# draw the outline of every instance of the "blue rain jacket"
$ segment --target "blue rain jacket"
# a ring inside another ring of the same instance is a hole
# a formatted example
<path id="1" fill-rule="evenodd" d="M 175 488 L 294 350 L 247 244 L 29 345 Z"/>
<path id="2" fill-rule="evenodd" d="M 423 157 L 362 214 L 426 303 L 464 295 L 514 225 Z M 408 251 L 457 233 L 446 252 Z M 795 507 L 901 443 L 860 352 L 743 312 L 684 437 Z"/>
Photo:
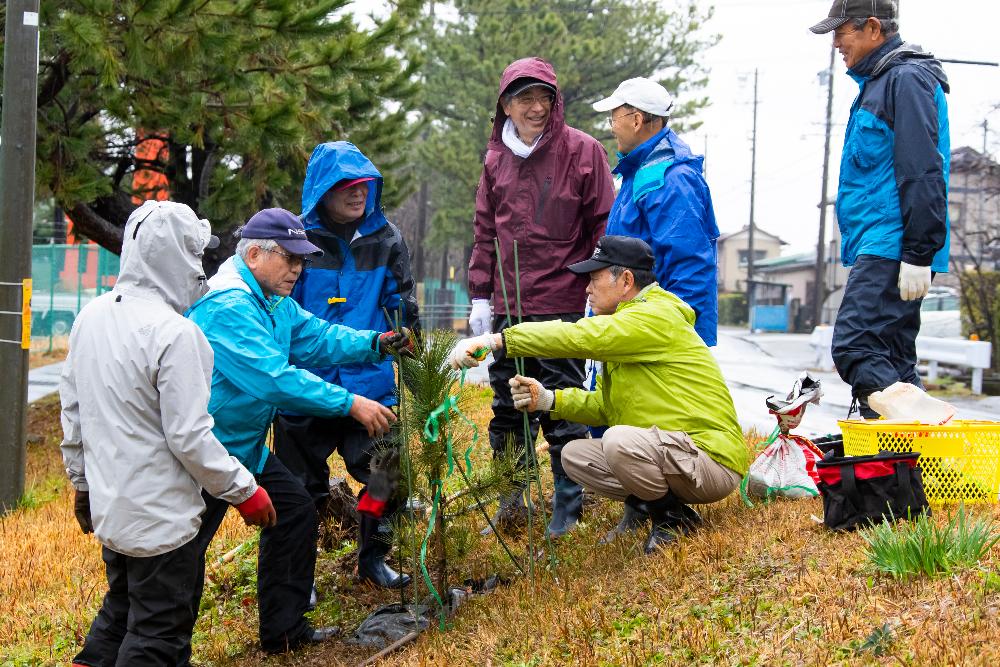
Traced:
<path id="1" fill-rule="evenodd" d="M 717 263 L 717 241 L 719 234 L 708 186 L 703 176 L 703 157 L 692 153 L 690 147 L 668 128 L 664 129 L 626 155 L 618 154 L 619 162 L 613 172 L 622 182 L 608 219 L 606 234 L 638 237 L 651 246 L 655 260 L 654 269 L 659 286 L 676 295 L 692 307 L 696 315 L 695 329 L 707 346 L 715 346 L 717 339 L 718 304 Z"/>
<path id="2" fill-rule="evenodd" d="M 836 209 L 842 238 L 841 256 L 845 266 L 852 266 L 859 255 L 872 255 L 920 266 L 931 266 L 934 272 L 948 271 L 949 223 L 947 203 L 950 160 L 950 141 L 946 98 L 949 86 L 940 63 L 917 46 L 903 43 L 898 34 L 847 71 L 861 89 L 851 109 L 842 156 Z"/>
<path id="3" fill-rule="evenodd" d="M 387 321 L 384 312 L 388 311 L 394 320 L 401 309 L 402 325 L 419 330 L 418 310 L 408 250 L 399 229 L 386 219 L 381 208 L 382 176 L 369 159 L 351 143 L 339 141 L 317 145 L 310 159 L 303 188 L 301 217 L 309 240 L 324 251 L 324 255 L 311 263 L 302 273 L 291 295 L 303 308 L 328 321 L 358 329 L 384 331 L 393 328 L 394 322 Z M 311 372 L 354 393 L 359 394 L 388 406 L 397 403 L 395 379 L 391 358 L 378 363 L 361 363 L 337 365 L 319 364 L 308 368 Z M 349 243 L 328 228 L 318 208 L 322 196 L 338 181 L 372 176 L 363 221 Z"/>
<path id="4" fill-rule="evenodd" d="M 355 330 L 327 322 L 305 311 L 293 300 L 281 297 L 266 298 L 245 262 L 237 255 L 227 260 L 209 282 L 210 291 L 185 313 L 201 328 L 215 353 L 209 410 L 215 420 L 214 434 L 231 454 L 256 475 L 262 471 L 268 452 L 265 441 L 267 431 L 277 409 L 326 417 L 346 417 L 353 403 L 353 394 L 298 367 L 343 362 L 375 361 L 381 358 L 377 351 L 376 332 Z"/>

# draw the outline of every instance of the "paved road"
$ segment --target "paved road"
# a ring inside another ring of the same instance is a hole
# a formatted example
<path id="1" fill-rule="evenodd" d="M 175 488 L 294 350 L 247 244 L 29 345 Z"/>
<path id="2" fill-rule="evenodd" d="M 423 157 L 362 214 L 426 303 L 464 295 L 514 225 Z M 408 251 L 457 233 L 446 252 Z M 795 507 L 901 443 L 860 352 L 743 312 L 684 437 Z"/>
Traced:
<path id="1" fill-rule="evenodd" d="M 32 403 L 41 398 L 58 391 L 58 385 L 61 372 L 62 372 L 63 362 L 59 362 L 33 369 L 29 371 L 28 394 L 28 404 Z"/>
<path id="2" fill-rule="evenodd" d="M 839 431 L 836 420 L 846 418 L 851 402 L 850 388 L 836 373 L 815 370 L 816 356 L 807 334 L 750 334 L 744 330 L 724 328 L 719 330 L 719 344 L 713 351 L 732 393 L 740 421 L 744 428 L 754 427 L 771 432 L 776 422 L 768 413 L 763 400 L 772 393 L 782 397 L 788 393 L 799 374 L 804 370 L 809 370 L 813 377 L 822 381 L 824 396 L 819 405 L 810 405 L 798 433 L 810 437 Z M 1000 420 L 1000 397 L 969 397 L 949 400 L 958 408 L 957 418 Z"/>

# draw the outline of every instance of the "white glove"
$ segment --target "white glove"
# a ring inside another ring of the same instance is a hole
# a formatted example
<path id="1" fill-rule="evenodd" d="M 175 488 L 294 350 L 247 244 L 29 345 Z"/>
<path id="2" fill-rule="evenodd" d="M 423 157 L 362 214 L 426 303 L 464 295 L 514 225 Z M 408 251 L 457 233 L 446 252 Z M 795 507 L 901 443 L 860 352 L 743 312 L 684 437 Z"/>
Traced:
<path id="1" fill-rule="evenodd" d="M 543 387 L 539 381 L 533 378 L 516 375 L 509 380 L 514 407 L 528 412 L 543 411 L 548 411 L 552 409 L 554 402 L 554 392 Z"/>
<path id="2" fill-rule="evenodd" d="M 489 299 L 474 298 L 472 301 L 472 309 L 470 314 L 469 323 L 471 329 L 474 335 L 479 336 L 491 332 L 492 322 L 492 312 Z"/>
<path id="3" fill-rule="evenodd" d="M 464 339 L 458 341 L 449 355 L 448 362 L 452 369 L 457 370 L 464 368 L 470 368 L 478 366 L 480 362 L 484 360 L 489 352 L 498 350 L 502 345 L 502 334 L 487 333 L 482 335 Z"/>
<path id="4" fill-rule="evenodd" d="M 904 262 L 900 262 L 898 285 L 902 301 L 909 301 L 923 298 L 928 292 L 931 282 L 931 267 L 927 266 L 916 266 Z"/>

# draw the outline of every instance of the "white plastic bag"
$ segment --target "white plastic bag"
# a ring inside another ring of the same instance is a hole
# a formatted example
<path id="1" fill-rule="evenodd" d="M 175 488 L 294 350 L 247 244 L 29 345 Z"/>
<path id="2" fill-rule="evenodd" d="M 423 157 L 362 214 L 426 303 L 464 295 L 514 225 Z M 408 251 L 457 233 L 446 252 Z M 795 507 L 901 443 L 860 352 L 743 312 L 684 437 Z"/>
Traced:
<path id="1" fill-rule="evenodd" d="M 776 439 L 761 452 L 751 465 L 748 474 L 744 480 L 744 494 L 764 499 L 780 496 L 790 498 L 804 498 L 817 496 L 819 492 L 814 479 L 815 471 L 815 462 L 822 459 L 822 452 L 808 440 L 799 436 L 778 434 Z"/>

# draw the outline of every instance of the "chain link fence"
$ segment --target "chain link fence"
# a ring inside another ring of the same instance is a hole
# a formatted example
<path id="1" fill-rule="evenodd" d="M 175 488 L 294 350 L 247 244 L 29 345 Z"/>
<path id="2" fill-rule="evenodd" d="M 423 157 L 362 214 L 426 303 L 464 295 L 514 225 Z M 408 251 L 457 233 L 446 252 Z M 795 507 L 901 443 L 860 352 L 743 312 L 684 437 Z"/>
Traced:
<path id="1" fill-rule="evenodd" d="M 56 347 L 65 347 L 65 340 L 79 311 L 97 296 L 113 289 L 119 270 L 119 256 L 95 244 L 48 244 L 32 246 L 32 273 L 33 293 L 31 301 L 33 350 L 50 352 Z"/>

